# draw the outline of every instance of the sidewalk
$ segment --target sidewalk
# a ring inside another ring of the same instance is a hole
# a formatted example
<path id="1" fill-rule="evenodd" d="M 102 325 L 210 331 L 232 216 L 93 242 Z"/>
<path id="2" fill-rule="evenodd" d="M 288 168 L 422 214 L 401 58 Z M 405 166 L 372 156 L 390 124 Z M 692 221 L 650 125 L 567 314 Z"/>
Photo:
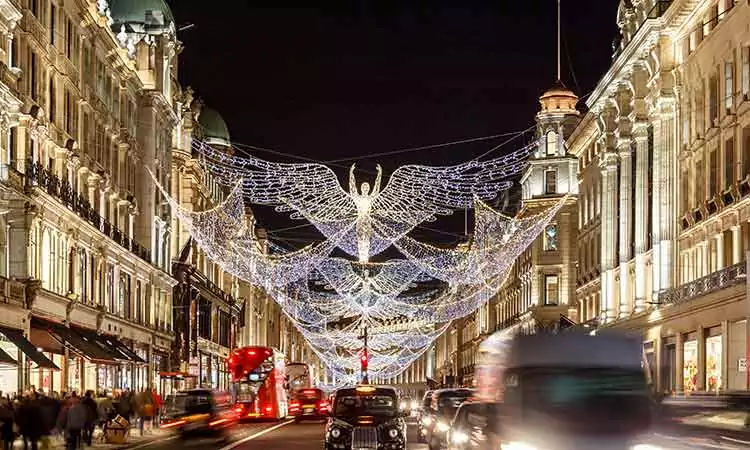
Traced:
<path id="1" fill-rule="evenodd" d="M 84 446 L 81 450 L 91 449 L 98 450 L 119 450 L 126 449 L 167 438 L 174 435 L 171 430 L 154 429 L 149 432 L 145 432 L 141 437 L 138 428 L 132 428 L 124 444 L 109 444 L 103 441 L 101 437 L 101 430 L 97 429 L 94 436 L 92 447 Z M 50 437 L 49 450 L 61 450 L 65 448 L 65 440 L 60 436 Z M 23 440 L 20 436 L 14 443 L 13 450 L 23 450 Z"/>

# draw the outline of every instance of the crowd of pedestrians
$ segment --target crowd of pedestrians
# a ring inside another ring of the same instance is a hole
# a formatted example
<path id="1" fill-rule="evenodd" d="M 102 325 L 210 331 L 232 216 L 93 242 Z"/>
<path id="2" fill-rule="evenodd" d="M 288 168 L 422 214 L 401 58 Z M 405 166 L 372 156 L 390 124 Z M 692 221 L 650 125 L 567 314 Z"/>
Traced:
<path id="1" fill-rule="evenodd" d="M 96 429 L 100 428 L 102 432 L 99 436 L 105 436 L 109 425 L 119 416 L 128 421 L 129 426 L 136 425 L 141 435 L 158 425 L 159 412 L 162 408 L 162 399 L 155 390 L 146 390 L 139 392 L 133 392 L 127 389 L 113 393 L 87 391 L 82 397 L 78 392 L 64 393 L 53 392 L 47 395 L 32 388 L 22 394 L 6 395 L 0 392 L 0 434 L 5 450 L 10 450 L 18 439 L 22 439 L 24 450 L 43 450 L 50 447 L 51 439 L 64 439 L 66 450 L 76 450 L 93 444 Z"/>

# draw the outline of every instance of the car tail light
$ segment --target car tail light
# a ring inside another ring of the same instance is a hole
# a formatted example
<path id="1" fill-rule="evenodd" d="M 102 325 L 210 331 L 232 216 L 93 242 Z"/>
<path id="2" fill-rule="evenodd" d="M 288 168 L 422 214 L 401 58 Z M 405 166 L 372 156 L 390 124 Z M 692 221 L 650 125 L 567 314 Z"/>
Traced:
<path id="1" fill-rule="evenodd" d="M 180 426 L 185 424 L 186 422 L 183 420 L 178 420 L 180 421 L 176 421 L 167 423 L 161 425 L 161 428 L 165 428 L 163 429 L 170 428 Z"/>
<path id="2" fill-rule="evenodd" d="M 272 406 L 267 406 L 265 409 L 265 410 L 267 413 L 271 413 L 273 410 Z"/>

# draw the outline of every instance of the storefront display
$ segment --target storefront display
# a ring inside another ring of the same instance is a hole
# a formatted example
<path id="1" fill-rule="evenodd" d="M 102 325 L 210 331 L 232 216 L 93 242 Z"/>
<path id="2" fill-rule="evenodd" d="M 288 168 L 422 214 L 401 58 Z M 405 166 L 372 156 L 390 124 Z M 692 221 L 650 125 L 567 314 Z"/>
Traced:
<path id="1" fill-rule="evenodd" d="M 683 363 L 683 375 L 684 391 L 687 393 L 696 391 L 698 378 L 698 341 L 692 340 L 684 342 Z"/>
<path id="2" fill-rule="evenodd" d="M 722 385 L 721 371 L 722 353 L 722 336 L 714 336 L 706 338 L 706 391 L 717 391 L 721 389 Z"/>

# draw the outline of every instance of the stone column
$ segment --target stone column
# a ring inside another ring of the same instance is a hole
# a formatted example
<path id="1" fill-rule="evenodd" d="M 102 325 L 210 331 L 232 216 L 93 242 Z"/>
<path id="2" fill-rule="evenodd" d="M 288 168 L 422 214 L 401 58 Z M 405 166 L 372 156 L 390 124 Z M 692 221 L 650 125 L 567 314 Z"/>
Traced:
<path id="1" fill-rule="evenodd" d="M 651 232 L 652 252 L 651 256 L 652 280 L 651 284 L 652 288 L 652 302 L 657 302 L 659 295 L 661 283 L 660 279 L 661 271 L 661 253 L 659 248 L 661 241 L 661 202 L 660 198 L 665 187 L 663 178 L 662 161 L 664 156 L 661 152 L 656 150 L 661 148 L 661 119 L 656 111 L 651 111 L 650 121 L 652 125 L 653 147 L 652 190 L 651 198 L 652 202 L 649 206 L 652 212 Z"/>
<path id="2" fill-rule="evenodd" d="M 724 261 L 725 263 L 724 246 L 724 237 L 723 233 L 719 233 L 715 235 L 716 257 L 716 271 L 723 269 L 725 266 Z"/>
<path id="3" fill-rule="evenodd" d="M 618 158 L 615 149 L 615 112 L 613 107 L 607 106 L 599 118 L 599 126 L 602 136 L 602 142 L 603 150 L 600 156 L 600 165 L 602 182 L 601 187 L 601 244 L 602 278 L 601 283 L 602 315 L 605 322 L 609 322 L 615 320 L 617 316 L 617 306 L 615 302 L 615 275 L 614 270 L 617 264 L 615 252 L 618 229 L 617 212 L 617 183 L 616 174 L 618 163 Z"/>
<path id="4" fill-rule="evenodd" d="M 618 144 L 618 152 L 620 156 L 620 179 L 619 206 L 620 213 L 619 228 L 619 252 L 620 274 L 620 294 L 619 317 L 622 318 L 629 316 L 631 309 L 630 275 L 629 264 L 631 257 L 631 224 L 633 219 L 631 212 L 631 181 L 632 161 L 630 149 L 630 139 L 622 139 Z"/>
<path id="5" fill-rule="evenodd" d="M 659 98 L 659 110 L 661 118 L 660 138 L 657 142 L 655 138 L 654 154 L 660 154 L 660 182 L 656 185 L 661 187 L 659 198 L 660 220 L 660 242 L 659 246 L 660 258 L 659 264 L 660 276 L 660 290 L 670 289 L 675 286 L 675 260 L 677 232 L 678 190 L 678 160 L 676 126 L 676 98 L 663 96 Z"/>
<path id="6" fill-rule="evenodd" d="M 708 275 L 710 272 L 710 245 L 708 240 L 707 240 L 700 243 L 701 255 L 702 262 L 701 273 L 698 278 Z"/>

